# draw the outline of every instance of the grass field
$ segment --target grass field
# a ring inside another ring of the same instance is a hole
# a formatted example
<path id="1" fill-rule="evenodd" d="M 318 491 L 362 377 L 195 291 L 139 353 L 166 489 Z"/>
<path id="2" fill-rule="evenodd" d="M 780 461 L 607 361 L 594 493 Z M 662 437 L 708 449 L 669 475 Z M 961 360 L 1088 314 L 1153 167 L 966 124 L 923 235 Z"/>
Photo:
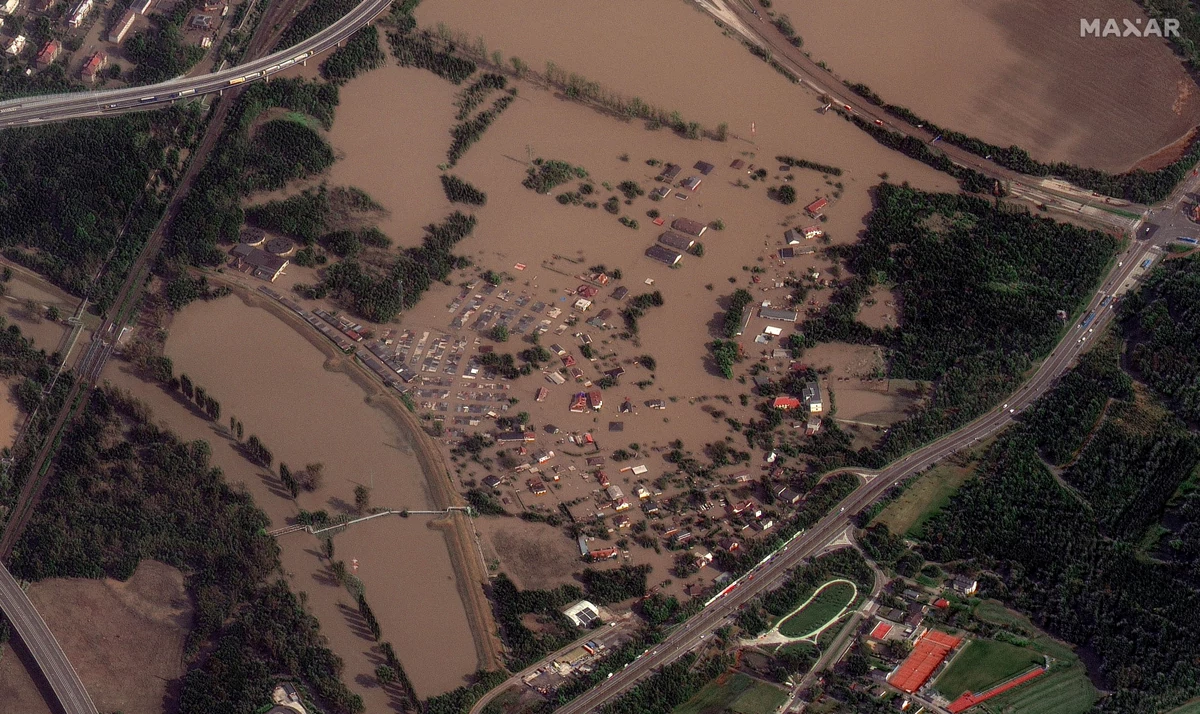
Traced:
<path id="1" fill-rule="evenodd" d="M 1200 699 L 1195 699 L 1186 703 L 1175 709 L 1169 711 L 1165 714 L 1200 714 Z"/>
<path id="2" fill-rule="evenodd" d="M 885 524 L 892 533 L 919 537 L 924 524 L 946 504 L 959 487 L 974 474 L 973 466 L 961 467 L 947 464 L 938 467 L 921 476 L 875 518 L 873 522 Z"/>
<path id="3" fill-rule="evenodd" d="M 674 710 L 672 714 L 722 714 L 727 711 L 732 711 L 738 714 L 772 714 L 787 700 L 787 694 L 779 689 L 742 674 L 726 674 L 702 688 L 695 696 Z"/>
<path id="4" fill-rule="evenodd" d="M 1043 662 L 1043 657 L 1031 649 L 991 640 L 972 640 L 961 653 L 954 658 L 950 665 L 935 683 L 935 688 L 951 701 L 966 691 L 981 692 Z"/>
<path id="5" fill-rule="evenodd" d="M 852 600 L 855 594 L 855 587 L 851 584 L 843 581 L 825 584 L 818 590 L 810 601 L 797 611 L 786 618 L 779 626 L 780 633 L 788 637 L 804 637 L 823 627 L 840 613 Z"/>
<path id="6" fill-rule="evenodd" d="M 985 702 L 973 711 L 989 714 L 1084 714 L 1091 711 L 1098 693 L 1080 664 L 1053 667 L 1047 673 L 1028 683 Z"/>
<path id="7" fill-rule="evenodd" d="M 1090 711 L 1099 694 L 1088 678 L 1084 666 L 1071 648 L 1040 631 L 1026 616 L 1008 609 L 998 600 L 985 600 L 976 606 L 975 617 L 1030 637 L 1030 647 L 1039 653 L 1049 655 L 1053 660 L 1050 671 L 1034 680 L 984 703 L 976 711 L 987 714 L 1082 714 Z M 1193 711 L 1185 710 L 1177 714 L 1200 714 L 1200 707 Z"/>

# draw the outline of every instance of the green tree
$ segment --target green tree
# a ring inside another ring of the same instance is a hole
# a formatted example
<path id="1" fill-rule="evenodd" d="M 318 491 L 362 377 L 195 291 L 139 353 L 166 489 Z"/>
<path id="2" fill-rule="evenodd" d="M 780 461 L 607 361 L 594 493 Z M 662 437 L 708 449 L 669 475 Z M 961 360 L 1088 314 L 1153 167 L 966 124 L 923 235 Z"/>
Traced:
<path id="1" fill-rule="evenodd" d="M 365 485 L 359 484 L 354 488 L 355 506 L 357 511 L 361 514 L 366 512 L 370 506 L 370 501 L 371 489 Z"/>

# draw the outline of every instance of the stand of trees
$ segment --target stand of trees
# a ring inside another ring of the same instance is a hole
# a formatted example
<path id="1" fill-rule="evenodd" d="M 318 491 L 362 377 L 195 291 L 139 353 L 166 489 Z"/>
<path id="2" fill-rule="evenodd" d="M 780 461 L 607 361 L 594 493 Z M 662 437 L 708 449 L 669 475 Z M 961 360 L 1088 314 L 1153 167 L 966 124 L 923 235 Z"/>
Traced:
<path id="1" fill-rule="evenodd" d="M 428 31 L 416 29 L 416 22 L 411 13 L 419 1 L 408 0 L 394 9 L 393 16 L 396 31 L 387 33 L 393 54 L 401 66 L 411 66 L 429 70 L 456 85 L 460 84 L 476 72 L 477 66 L 475 61 L 455 55 L 456 46 L 452 41 L 446 40 Z"/>
<path id="2" fill-rule="evenodd" d="M 725 311 L 722 323 L 722 332 L 725 338 L 730 339 L 734 338 L 740 330 L 745 308 L 754 300 L 749 291 L 739 288 L 731 295 L 729 308 Z"/>
<path id="3" fill-rule="evenodd" d="M 155 13 L 152 17 L 152 27 L 133 36 L 125 43 L 123 50 L 126 57 L 135 64 L 133 78 L 137 84 L 153 84 L 184 75 L 205 55 L 204 49 L 186 41 L 183 35 L 182 26 L 192 8 L 187 2 L 175 5 L 168 13 Z"/>
<path id="4" fill-rule="evenodd" d="M 367 25 L 349 38 L 344 46 L 337 49 L 321 64 L 320 71 L 323 78 L 336 84 L 343 84 L 362 73 L 382 67 L 387 57 L 379 45 L 378 30 L 372 25 Z"/>
<path id="5" fill-rule="evenodd" d="M 285 49 L 313 36 L 350 12 L 357 4 L 357 0 L 315 0 L 303 8 L 290 23 L 274 47 L 275 51 Z"/>
<path id="6" fill-rule="evenodd" d="M 185 198 L 164 245 L 163 257 L 187 265 L 215 266 L 225 261 L 225 253 L 217 248 L 219 241 L 236 241 L 245 217 L 240 204 L 246 196 L 263 187 L 259 182 L 264 176 L 277 182 L 289 175 L 298 176 L 304 173 L 303 164 L 292 164 L 291 169 L 300 173 L 291 174 L 279 158 L 255 158 L 256 151 L 280 145 L 272 142 L 255 144 L 247 134 L 251 123 L 266 109 L 277 107 L 309 115 L 327 129 L 331 126 L 338 95 L 337 88 L 331 84 L 306 82 L 302 80 L 277 79 L 267 83 L 254 83 L 244 90 L 233 109 L 218 148 L 198 174 L 195 185 Z M 263 174 L 256 166 L 274 166 L 271 173 Z M 321 151 L 309 143 L 315 157 Z M 286 145 L 279 150 L 286 152 Z"/>
<path id="7" fill-rule="evenodd" d="M 807 169 L 835 176 L 841 176 L 843 172 L 839 167 L 833 166 L 796 158 L 786 155 L 780 155 L 776 157 L 777 161 L 790 167 Z"/>
<path id="8" fill-rule="evenodd" d="M 481 138 L 487 129 L 512 102 L 516 96 L 516 89 L 512 88 L 505 94 L 496 99 L 490 108 L 452 127 L 451 131 L 452 141 L 447 153 L 448 164 L 453 167 L 470 147 Z"/>
<path id="9" fill-rule="evenodd" d="M 931 194 L 883 183 L 877 190 L 878 203 L 862 241 L 842 253 L 855 276 L 838 287 L 828 308 L 799 328 L 808 339 L 882 345 L 889 350 L 891 376 L 934 382 L 934 395 L 906 420 L 896 424 L 875 448 L 844 454 L 846 461 L 875 467 L 974 418 L 1012 391 L 1032 361 L 1049 353 L 1064 326 L 1054 313 L 1059 309 L 1076 314 L 1102 275 L 1118 244 L 1111 236 L 1038 217 L 967 195 Z M 892 285 L 902 306 L 898 328 L 871 329 L 856 320 L 859 304 L 873 287 L 883 284 Z"/>
<path id="10" fill-rule="evenodd" d="M 1155 272 L 1142 290 L 1126 299 L 1121 307 L 1121 318 L 1131 344 L 1128 353 L 1129 367 L 1164 397 L 1178 416 L 1193 426 L 1200 423 L 1200 363 L 1195 359 L 1200 339 L 1200 256 L 1194 256 L 1166 261 Z"/>
<path id="11" fill-rule="evenodd" d="M 175 174 L 167 159 L 171 149 L 193 142 L 200 119 L 192 108 L 177 107 L 166 111 L 75 121 L 0 133 L 0 181 L 5 187 L 5 200 L 0 203 L 0 244 L 5 256 L 47 276 L 54 283 L 75 295 L 88 295 L 105 310 L 158 219 L 164 204 L 146 188 L 155 172 L 168 182 Z M 100 270 L 107 258 L 107 270 Z"/>
<path id="12" fill-rule="evenodd" d="M 575 179 L 587 179 L 588 171 L 581 166 L 573 166 L 567 162 L 556 160 L 545 160 L 539 157 L 533 160 L 533 166 L 527 169 L 527 176 L 521 184 L 527 188 L 541 194 L 547 194 L 556 187 Z"/>
<path id="13" fill-rule="evenodd" d="M 452 175 L 442 174 L 441 180 L 445 194 L 450 201 L 478 206 L 486 205 L 487 197 L 485 193 L 464 180 Z"/>
<path id="14" fill-rule="evenodd" d="M 623 565 L 615 569 L 595 570 L 587 568 L 582 573 L 581 578 L 591 600 L 600 605 L 613 603 L 636 597 L 642 597 L 646 592 L 646 580 L 651 568 L 648 564 L 635 566 Z"/>
<path id="15" fill-rule="evenodd" d="M 392 320 L 403 308 L 415 305 L 434 281 L 443 281 L 460 261 L 450 251 L 457 242 L 471 233 L 476 223 L 475 217 L 455 211 L 441 223 L 425 227 L 426 234 L 420 247 L 407 249 L 401 254 L 388 274 L 380 274 L 354 259 L 328 266 L 321 282 L 315 286 L 296 286 L 307 295 L 319 298 L 331 293 L 348 303 L 356 313 L 374 322 L 386 322 Z"/>
<path id="16" fill-rule="evenodd" d="M 481 104 L 492 91 L 507 89 L 507 79 L 502 75 L 491 72 L 487 72 L 481 75 L 465 89 L 460 93 L 456 101 L 459 110 L 456 116 L 456 121 L 463 121 Z"/>
<path id="17" fill-rule="evenodd" d="M 732 656 L 717 656 L 698 661 L 700 656 L 690 653 L 666 666 L 619 698 L 606 704 L 598 710 L 602 714 L 670 714 L 675 708 L 688 700 L 707 684 L 733 665 Z"/>
<path id="18" fill-rule="evenodd" d="M 334 157 L 332 147 L 314 130 L 303 122 L 282 118 L 268 121 L 256 128 L 250 144 L 250 152 L 247 157 L 244 179 L 257 190 L 281 190 L 289 181 L 306 178 L 323 172 L 333 165 Z"/>
<path id="19" fill-rule="evenodd" d="M 517 672 L 570 642 L 575 638 L 574 628 L 559 610 L 584 596 L 577 586 L 564 585 L 552 590 L 519 590 L 505 574 L 501 573 L 492 581 L 490 595 L 494 605 L 501 635 L 509 655 L 509 668 Z M 552 621 L 555 626 L 552 631 L 536 634 L 523 624 L 522 619 L 526 614 L 536 614 Z"/>

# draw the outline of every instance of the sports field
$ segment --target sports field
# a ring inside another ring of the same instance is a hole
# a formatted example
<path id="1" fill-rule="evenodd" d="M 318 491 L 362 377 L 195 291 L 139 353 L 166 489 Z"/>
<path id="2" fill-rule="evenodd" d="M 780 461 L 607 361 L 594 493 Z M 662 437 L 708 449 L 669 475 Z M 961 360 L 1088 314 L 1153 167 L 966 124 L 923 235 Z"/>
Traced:
<path id="1" fill-rule="evenodd" d="M 784 620 L 779 626 L 780 633 L 787 637 L 805 637 L 822 628 L 841 613 L 852 601 L 856 593 L 854 585 L 846 581 L 832 581 L 821 586 L 807 603 Z"/>
<path id="2" fill-rule="evenodd" d="M 972 640 L 952 661 L 949 666 L 935 682 L 935 689 L 951 700 L 968 691 L 979 693 L 1044 662 L 1043 656 L 1030 649 L 992 640 Z"/>
<path id="3" fill-rule="evenodd" d="M 998 600 L 984 600 L 975 607 L 974 615 L 980 619 L 1029 637 L 1029 646 L 1039 654 L 1044 654 L 1052 657 L 1052 665 L 1047 673 L 1030 682 L 987 701 L 971 711 L 983 714 L 1008 714 L 1015 712 L 1034 714 L 1084 714 L 1090 711 L 1099 694 L 1087 676 L 1084 666 L 1070 646 L 1054 639 L 1040 630 L 1024 615 L 1009 609 Z M 1183 711 L 1177 714 L 1200 714 L 1200 708 L 1194 712 Z"/>
<path id="4" fill-rule="evenodd" d="M 1097 698 L 1097 691 L 1087 677 L 1081 665 L 1053 666 L 1049 672 L 1028 683 L 989 700 L 973 710 L 988 714 L 1007 714 L 1014 711 L 1023 714 L 1085 714 L 1091 711 Z"/>
<path id="5" fill-rule="evenodd" d="M 672 714 L 721 714 L 730 711 L 740 714 L 774 714 L 787 698 L 787 694 L 782 690 L 742 674 L 726 674 L 702 688 L 695 696 L 675 709 Z"/>

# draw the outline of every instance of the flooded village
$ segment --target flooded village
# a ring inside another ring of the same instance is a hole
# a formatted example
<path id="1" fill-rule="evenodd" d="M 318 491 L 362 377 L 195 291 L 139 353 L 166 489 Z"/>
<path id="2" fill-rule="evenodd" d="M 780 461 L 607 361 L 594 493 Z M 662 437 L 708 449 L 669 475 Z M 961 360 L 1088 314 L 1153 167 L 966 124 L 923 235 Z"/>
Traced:
<path id="1" fill-rule="evenodd" d="M 931 191 L 956 191 L 950 177 L 891 151 L 796 88 L 690 3 L 620 2 L 573 7 L 502 0 L 483 7 L 448 0 L 425 0 L 416 20 L 522 56 L 536 71 L 504 73 L 512 103 L 453 167 L 446 162 L 447 131 L 466 90 L 424 70 L 388 63 L 342 85 L 333 126 L 321 134 L 338 158 L 330 170 L 246 201 L 247 208 L 329 187 L 353 187 L 374 207 L 352 227 L 377 229 L 390 241 L 363 249 L 357 259 L 382 275 L 381 267 L 422 243 L 423 228 L 460 209 L 479 224 L 454 247 L 452 269 L 392 320 L 369 321 L 344 288 L 315 290 L 343 258 L 324 243 L 246 225 L 218 268 L 192 271 L 229 294 L 159 311 L 124 336 L 101 378 L 141 402 L 181 439 L 211 443 L 211 463 L 268 515 L 285 577 L 344 664 L 343 678 L 371 712 L 404 710 L 377 674 L 385 662 L 331 553 L 353 570 L 417 697 L 429 698 L 468 684 L 478 670 L 500 670 L 509 654 L 500 639 L 492 588 L 501 577 L 523 591 L 579 586 L 583 570 L 647 569 L 649 593 L 703 603 L 730 582 L 719 558 L 774 536 L 772 528 L 801 508 L 823 473 L 807 446 L 836 433 L 849 449 L 873 446 L 927 398 L 926 384 L 891 377 L 883 348 L 805 340 L 799 324 L 823 311 L 848 275 L 845 249 L 861 238 L 881 180 Z M 1184 97 L 1149 147 L 1114 139 L 1089 155 L 1100 128 L 1088 123 L 1066 139 L 1040 136 L 1029 123 L 995 120 L 1023 109 L 1030 97 L 1003 97 L 1004 113 L 986 104 L 987 84 L 970 97 L 971 107 L 940 105 L 926 92 L 913 101 L 1055 157 L 1125 168 L 1178 137 L 1184 124 L 1196 123 L 1195 98 Z M 178 571 L 156 562 L 141 569 L 129 586 L 103 580 L 86 597 L 146 600 L 152 621 L 144 644 L 182 657 L 181 626 L 190 615 Z M 546 79 L 541 67 L 584 73 L 613 93 L 646 98 L 695 123 L 694 136 L 580 102 Z M 81 332 L 65 317 L 79 303 L 29 284 L 9 291 L 5 316 L 48 351 Z M 522 681 L 524 702 L 543 699 L 629 638 L 625 627 L 603 628 Z M 571 623 L 569 642 L 612 624 L 635 619 L 630 600 L 560 608 L 561 616 L 528 616 L 523 622 L 538 633 Z M 908 102 L 908 88 L 894 69 L 862 61 L 857 46 L 822 39 L 811 43 L 837 70 Z M 222 420 L 212 420 L 137 364 L 148 351 L 222 403 Z M 864 298 L 856 320 L 874 329 L 898 326 L 904 305 L 885 287 Z M 35 687 L 0 664 L 0 695 L 31 704 Z M 474 206 L 452 201 L 442 182 L 448 174 L 487 194 Z M 815 34 L 834 35 L 846 18 L 826 8 L 811 15 Z M 778 426 L 783 447 L 765 448 L 748 434 L 756 421 Z M 269 447 L 275 464 L 248 459 L 243 431 Z M 960 9 L 979 34 L 998 8 Z M 310 488 L 288 490 L 283 467 L 313 475 Z M 130 714 L 154 713 L 164 695 L 123 703 Z M 14 437 L 21 415 L 0 408 L 0 430 Z M 117 676 L 99 661 L 84 665 L 90 676 Z M 525 28 L 525 15 L 542 14 L 545 26 Z M 1023 57 L 1002 40 L 1004 62 Z M 316 78 L 315 62 L 290 76 Z M 1172 88 L 1154 84 L 1156 107 Z"/>

